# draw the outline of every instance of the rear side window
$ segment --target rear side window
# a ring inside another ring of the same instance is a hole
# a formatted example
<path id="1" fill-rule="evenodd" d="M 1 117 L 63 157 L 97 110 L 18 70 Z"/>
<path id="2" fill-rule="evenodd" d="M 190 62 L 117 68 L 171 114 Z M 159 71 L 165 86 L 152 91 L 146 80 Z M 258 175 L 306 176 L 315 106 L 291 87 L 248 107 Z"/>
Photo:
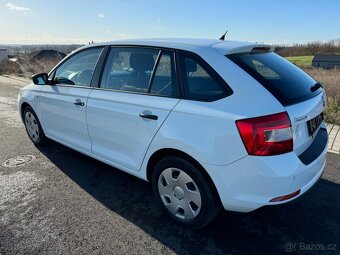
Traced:
<path id="1" fill-rule="evenodd" d="M 311 87 L 315 85 L 316 81 L 300 69 L 283 58 L 274 53 L 247 53 L 228 55 L 227 57 L 243 69 L 260 83 L 284 105 L 284 106 L 301 102 L 311 98 L 320 93 L 321 89 L 312 92 Z"/>
<path id="2" fill-rule="evenodd" d="M 162 51 L 154 75 L 153 80 L 151 84 L 151 88 L 150 93 L 154 95 L 159 95 L 173 97 L 179 97 L 179 91 L 177 81 L 177 77 L 175 69 L 174 53 L 171 51 Z"/>
<path id="3" fill-rule="evenodd" d="M 114 90 L 131 92 L 135 93 L 150 94 L 158 96 L 177 97 L 179 96 L 179 91 L 175 66 L 174 52 L 170 50 L 163 50 L 151 48 L 133 47 L 122 48 L 120 47 L 112 47 L 106 62 L 100 85 L 101 88 Z"/>
<path id="4" fill-rule="evenodd" d="M 146 48 L 136 48 L 131 47 L 127 48 L 111 48 L 110 53 L 106 62 L 100 86 L 101 88 L 142 93 L 147 93 L 149 85 L 155 65 L 158 54 L 159 55 L 160 51 L 156 49 Z"/>
<path id="5" fill-rule="evenodd" d="M 186 99 L 202 101 L 212 101 L 217 100 L 232 94 L 232 91 L 219 75 L 215 73 L 210 66 L 197 56 L 191 53 L 181 52 L 180 55 L 181 77 L 182 79 L 185 97 Z"/>

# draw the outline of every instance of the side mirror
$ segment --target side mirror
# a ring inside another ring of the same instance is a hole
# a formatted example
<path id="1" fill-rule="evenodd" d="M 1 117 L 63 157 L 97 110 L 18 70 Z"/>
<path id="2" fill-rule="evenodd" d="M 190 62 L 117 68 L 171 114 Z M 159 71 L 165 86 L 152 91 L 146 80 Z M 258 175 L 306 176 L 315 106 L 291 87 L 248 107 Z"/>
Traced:
<path id="1" fill-rule="evenodd" d="M 39 85 L 51 85 L 48 79 L 48 74 L 46 73 L 39 73 L 41 74 L 36 74 L 31 77 L 34 84 Z"/>

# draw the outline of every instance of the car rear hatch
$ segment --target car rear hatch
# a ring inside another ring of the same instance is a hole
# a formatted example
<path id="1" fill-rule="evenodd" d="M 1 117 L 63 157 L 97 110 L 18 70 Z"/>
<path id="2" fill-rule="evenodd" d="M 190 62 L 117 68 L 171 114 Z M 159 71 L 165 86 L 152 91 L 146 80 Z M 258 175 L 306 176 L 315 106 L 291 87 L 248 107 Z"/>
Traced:
<path id="1" fill-rule="evenodd" d="M 294 152 L 299 156 L 308 149 L 316 138 L 319 139 L 318 134 L 323 121 L 323 112 L 325 108 L 326 100 L 322 86 L 303 71 L 288 61 L 267 49 L 263 48 L 254 48 L 251 52 L 246 52 L 231 54 L 226 56 L 230 59 L 254 78 L 268 90 L 285 108 L 290 118 L 292 127 Z M 323 135 L 323 144 L 325 139 Z"/>
<path id="2" fill-rule="evenodd" d="M 320 127 L 323 120 L 323 112 L 325 108 L 325 97 L 324 93 L 321 93 L 316 96 L 303 102 L 297 104 L 291 105 L 285 107 L 290 117 L 291 121 L 293 134 L 294 144 L 294 151 L 299 155 L 305 151 L 312 143 L 318 133 Z"/>

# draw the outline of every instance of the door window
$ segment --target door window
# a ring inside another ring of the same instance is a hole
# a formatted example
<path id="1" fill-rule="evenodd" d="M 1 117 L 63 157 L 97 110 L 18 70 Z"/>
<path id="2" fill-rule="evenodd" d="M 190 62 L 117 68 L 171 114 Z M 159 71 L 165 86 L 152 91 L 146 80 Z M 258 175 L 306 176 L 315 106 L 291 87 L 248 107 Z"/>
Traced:
<path id="1" fill-rule="evenodd" d="M 175 66 L 174 56 L 172 51 L 162 51 L 162 53 L 157 66 L 153 79 L 151 87 L 150 93 L 154 95 L 159 95 L 173 97 L 179 97 L 179 92 L 176 75 Z"/>
<path id="2" fill-rule="evenodd" d="M 131 47 L 127 48 L 111 48 L 108 59 L 105 66 L 100 86 L 102 88 L 125 91 L 143 93 L 147 93 L 155 65 L 157 57 L 160 51 L 155 49 L 145 48 L 134 48 Z"/>
<path id="3" fill-rule="evenodd" d="M 80 52 L 66 60 L 61 66 L 59 66 L 55 72 L 54 79 L 53 79 L 55 84 L 66 84 L 71 85 L 84 86 L 89 87 L 91 84 L 92 77 L 98 60 L 101 52 L 103 48 L 92 48 Z"/>

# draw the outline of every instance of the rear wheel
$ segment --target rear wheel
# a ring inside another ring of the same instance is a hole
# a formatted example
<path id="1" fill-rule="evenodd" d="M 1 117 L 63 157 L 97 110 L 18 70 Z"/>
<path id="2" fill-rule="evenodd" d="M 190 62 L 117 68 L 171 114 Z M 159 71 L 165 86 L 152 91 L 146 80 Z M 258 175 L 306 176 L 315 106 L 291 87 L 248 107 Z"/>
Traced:
<path id="1" fill-rule="evenodd" d="M 47 138 L 46 138 L 41 126 L 41 125 L 35 113 L 31 107 L 27 106 L 24 110 L 23 117 L 25 127 L 28 135 L 32 142 L 37 145 L 40 145 L 46 142 Z"/>
<path id="2" fill-rule="evenodd" d="M 212 189 L 202 173 L 193 164 L 183 159 L 176 157 L 166 157 L 159 161 L 156 165 L 153 172 L 152 181 L 153 190 L 157 199 L 170 217 L 177 222 L 192 228 L 201 228 L 208 224 L 217 214 L 220 208 L 216 192 Z"/>

